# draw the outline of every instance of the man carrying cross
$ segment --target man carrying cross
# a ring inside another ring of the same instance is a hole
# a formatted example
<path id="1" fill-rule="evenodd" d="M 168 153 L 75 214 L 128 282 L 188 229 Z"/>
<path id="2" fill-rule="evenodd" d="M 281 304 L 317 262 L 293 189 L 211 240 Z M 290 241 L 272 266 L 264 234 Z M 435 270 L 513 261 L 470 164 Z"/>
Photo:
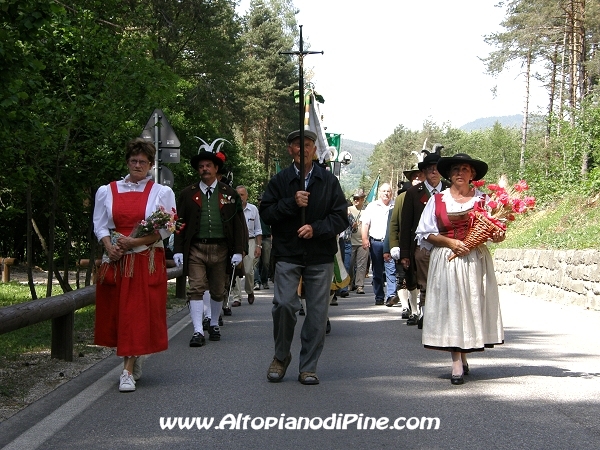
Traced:
<path id="1" fill-rule="evenodd" d="M 288 134 L 288 152 L 293 159 L 293 164 L 272 177 L 262 198 L 259 214 L 272 230 L 272 252 L 275 262 L 273 307 L 272 311 L 275 354 L 267 374 L 267 379 L 272 382 L 282 381 L 292 357 L 290 351 L 298 312 L 301 306 L 297 292 L 298 284 L 302 281 L 306 297 L 306 314 L 302 328 L 298 380 L 303 384 L 313 385 L 319 383 L 316 371 L 318 360 L 324 345 L 329 303 L 329 291 L 333 274 L 334 258 L 337 251 L 337 235 L 349 226 L 346 200 L 337 178 L 330 172 L 312 161 L 316 152 L 317 134 L 309 130 L 304 131 L 304 146 L 301 145 L 300 130 Z M 299 179 L 302 172 L 304 179 Z M 300 162 L 303 158 L 304 167 Z"/>

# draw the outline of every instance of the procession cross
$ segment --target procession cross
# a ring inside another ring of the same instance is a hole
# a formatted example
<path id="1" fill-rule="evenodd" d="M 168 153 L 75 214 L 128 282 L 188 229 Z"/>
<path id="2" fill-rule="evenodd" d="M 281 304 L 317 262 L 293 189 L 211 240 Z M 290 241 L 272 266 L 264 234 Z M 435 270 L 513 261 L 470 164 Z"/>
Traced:
<path id="1" fill-rule="evenodd" d="M 300 149 L 300 166 L 299 170 L 301 183 L 305 183 L 304 148 L 304 88 L 303 63 L 303 59 L 305 55 L 314 54 L 324 54 L 324 51 L 305 51 L 303 47 L 302 25 L 299 25 L 300 30 L 299 45 L 299 50 L 291 52 L 280 52 L 280 54 L 290 55 L 294 55 L 298 56 L 299 64 L 299 115 Z M 304 206 L 301 210 L 301 225 L 305 225 L 305 209 Z M 307 189 L 304 186 L 302 190 Z"/>

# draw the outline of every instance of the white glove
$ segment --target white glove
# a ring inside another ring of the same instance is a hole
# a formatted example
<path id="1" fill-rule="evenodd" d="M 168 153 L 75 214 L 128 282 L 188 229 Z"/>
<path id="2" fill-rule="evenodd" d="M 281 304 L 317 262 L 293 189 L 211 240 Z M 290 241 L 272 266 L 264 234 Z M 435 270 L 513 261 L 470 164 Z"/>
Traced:
<path id="1" fill-rule="evenodd" d="M 231 259 L 231 262 L 233 266 L 237 266 L 238 264 L 242 262 L 242 255 L 240 254 L 234 254 Z"/>
<path id="2" fill-rule="evenodd" d="M 181 253 L 177 253 L 173 255 L 173 260 L 177 266 L 181 266 L 183 263 L 183 254 Z"/>
<path id="3" fill-rule="evenodd" d="M 396 261 L 400 259 L 400 251 L 399 247 L 394 247 L 390 249 L 390 254 L 395 261 L 396 259 Z"/>

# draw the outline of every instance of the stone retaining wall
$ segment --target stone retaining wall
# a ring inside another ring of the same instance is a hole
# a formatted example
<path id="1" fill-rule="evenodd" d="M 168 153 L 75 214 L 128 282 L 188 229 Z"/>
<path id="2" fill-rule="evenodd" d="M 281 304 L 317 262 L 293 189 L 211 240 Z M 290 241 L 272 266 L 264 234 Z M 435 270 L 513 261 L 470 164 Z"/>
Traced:
<path id="1" fill-rule="evenodd" d="M 494 253 L 494 262 L 499 285 L 508 287 L 518 293 L 543 298 L 547 300 L 596 310 L 600 310 L 600 250 L 570 250 L 566 251 L 552 250 L 538 250 L 496 249 Z"/>

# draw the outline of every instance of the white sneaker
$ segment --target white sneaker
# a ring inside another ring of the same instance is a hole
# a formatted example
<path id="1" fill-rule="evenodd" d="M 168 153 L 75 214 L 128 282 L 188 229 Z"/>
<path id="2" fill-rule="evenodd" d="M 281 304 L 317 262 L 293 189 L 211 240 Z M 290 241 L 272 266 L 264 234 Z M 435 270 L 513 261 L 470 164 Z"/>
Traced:
<path id="1" fill-rule="evenodd" d="M 120 380 L 119 391 L 122 392 L 131 392 L 135 391 L 135 382 L 133 377 L 128 371 L 124 369 L 122 375 L 121 373 Z"/>
<path id="2" fill-rule="evenodd" d="M 141 356 L 136 358 L 135 363 L 134 361 L 133 373 L 132 373 L 134 381 L 138 381 L 141 378 L 142 374 L 142 369 L 143 357 Z"/>

